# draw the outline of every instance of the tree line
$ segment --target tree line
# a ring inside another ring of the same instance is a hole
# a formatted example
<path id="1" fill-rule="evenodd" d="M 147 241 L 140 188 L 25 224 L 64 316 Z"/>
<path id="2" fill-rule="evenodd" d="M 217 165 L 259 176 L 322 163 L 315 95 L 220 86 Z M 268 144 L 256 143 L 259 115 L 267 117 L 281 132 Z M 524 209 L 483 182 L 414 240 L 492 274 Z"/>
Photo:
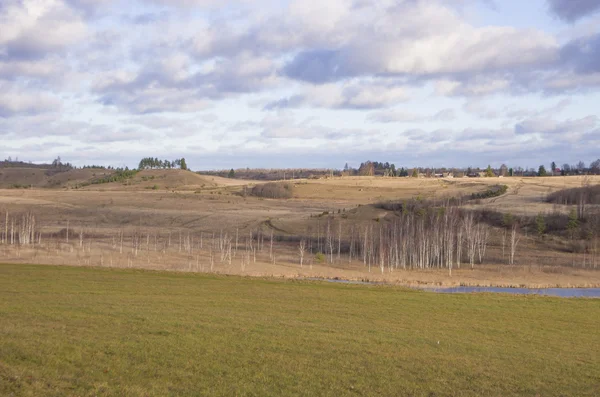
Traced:
<path id="1" fill-rule="evenodd" d="M 147 169 L 169 169 L 178 168 L 184 170 L 188 170 L 188 168 L 185 159 L 186 158 L 176 159 L 172 161 L 168 160 L 162 160 L 157 158 L 147 157 L 141 159 L 138 166 L 138 170 Z"/>

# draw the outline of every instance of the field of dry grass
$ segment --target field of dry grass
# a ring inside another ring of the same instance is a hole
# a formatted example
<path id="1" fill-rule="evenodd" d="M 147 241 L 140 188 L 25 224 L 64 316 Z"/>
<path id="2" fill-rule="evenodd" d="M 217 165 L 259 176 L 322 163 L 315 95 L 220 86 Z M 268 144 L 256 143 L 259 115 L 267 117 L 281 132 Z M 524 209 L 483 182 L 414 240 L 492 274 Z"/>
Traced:
<path id="1" fill-rule="evenodd" d="M 486 262 L 475 269 L 455 269 L 451 278 L 445 270 L 381 272 L 377 269 L 367 269 L 361 261 L 341 258 L 333 263 L 317 263 L 312 256 L 306 258 L 303 268 L 299 266 L 297 243 L 276 240 L 273 255 L 260 250 L 255 261 L 244 259 L 244 245 L 252 232 L 285 237 L 305 233 L 326 221 L 323 212 L 336 223 L 372 222 L 386 216 L 387 211 L 369 205 L 377 202 L 407 200 L 414 198 L 439 199 L 464 196 L 485 191 L 493 185 L 506 184 L 509 191 L 502 196 L 473 202 L 466 207 L 476 209 L 486 208 L 518 215 L 557 211 L 567 213 L 569 208 L 546 203 L 545 196 L 551 192 L 588 183 L 600 184 L 600 176 L 584 179 L 579 177 L 438 179 L 352 177 L 294 181 L 294 198 L 286 200 L 271 200 L 243 195 L 244 190 L 259 182 L 205 176 L 183 171 L 140 171 L 132 180 L 88 186 L 76 189 L 68 187 L 72 176 L 61 175 L 66 180 L 62 188 L 0 189 L 0 217 L 8 212 L 12 216 L 29 212 L 34 214 L 43 241 L 35 248 L 0 247 L 0 262 L 66 264 L 202 271 L 210 271 L 211 254 L 206 245 L 199 247 L 201 237 L 208 245 L 214 235 L 238 236 L 239 253 L 230 260 L 213 259 L 212 272 L 291 277 L 318 277 L 381 280 L 411 284 L 416 283 L 486 285 L 587 286 L 600 285 L 600 273 L 589 269 L 595 265 L 585 255 L 565 252 L 550 240 L 542 241 L 531 236 L 523 236 L 516 261 L 517 266 L 506 266 L 506 254 L 500 245 L 497 232 L 492 232 Z M 181 249 L 180 237 L 194 241 L 191 251 Z M 93 170 L 77 170 L 85 173 L 77 178 L 91 177 Z M 67 242 L 64 235 L 68 226 L 72 239 Z M 123 248 L 114 242 L 123 236 Z M 169 235 L 172 243 L 165 249 Z M 81 232 L 83 242 L 77 241 Z"/>

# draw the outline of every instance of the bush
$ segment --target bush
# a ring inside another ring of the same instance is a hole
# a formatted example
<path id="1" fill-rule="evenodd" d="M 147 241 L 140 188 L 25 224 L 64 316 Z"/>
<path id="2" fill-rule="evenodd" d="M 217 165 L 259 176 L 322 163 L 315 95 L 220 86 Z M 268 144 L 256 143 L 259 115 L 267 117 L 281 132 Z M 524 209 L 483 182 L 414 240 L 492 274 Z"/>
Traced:
<path id="1" fill-rule="evenodd" d="M 114 174 L 98 179 L 92 181 L 91 184 L 101 184 L 115 182 L 122 182 L 132 178 L 137 174 L 138 170 L 117 170 Z"/>
<path id="2" fill-rule="evenodd" d="M 258 197 L 274 199 L 288 199 L 293 197 L 293 185 L 286 183 L 267 183 L 254 186 L 251 190 L 251 195 Z"/>
<path id="3" fill-rule="evenodd" d="M 487 190 L 481 193 L 474 193 L 469 197 L 473 200 L 484 199 L 501 196 L 502 195 L 506 193 L 508 189 L 508 185 L 494 185 Z"/>
<path id="4" fill-rule="evenodd" d="M 319 252 L 315 254 L 315 262 L 319 263 L 323 263 L 325 261 L 326 257 L 323 253 Z"/>
<path id="5" fill-rule="evenodd" d="M 15 189 L 27 189 L 31 187 L 30 185 L 27 185 L 15 183 L 10 186 L 10 188 Z"/>

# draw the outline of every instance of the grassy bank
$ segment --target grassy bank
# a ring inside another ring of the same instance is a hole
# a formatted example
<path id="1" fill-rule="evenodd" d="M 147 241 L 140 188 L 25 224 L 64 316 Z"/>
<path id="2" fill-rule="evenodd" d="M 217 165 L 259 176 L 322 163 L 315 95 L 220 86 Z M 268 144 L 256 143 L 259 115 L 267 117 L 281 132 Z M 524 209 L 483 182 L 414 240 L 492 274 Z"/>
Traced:
<path id="1" fill-rule="evenodd" d="M 588 300 L 488 295 L 446 295 L 384 287 L 252 279 L 206 275 L 46 266 L 0 265 L 0 395 L 31 396 L 99 395 L 104 396 L 223 395 L 366 395 L 463 396 L 558 395 L 589 396 L 600 394 L 600 300 Z"/>

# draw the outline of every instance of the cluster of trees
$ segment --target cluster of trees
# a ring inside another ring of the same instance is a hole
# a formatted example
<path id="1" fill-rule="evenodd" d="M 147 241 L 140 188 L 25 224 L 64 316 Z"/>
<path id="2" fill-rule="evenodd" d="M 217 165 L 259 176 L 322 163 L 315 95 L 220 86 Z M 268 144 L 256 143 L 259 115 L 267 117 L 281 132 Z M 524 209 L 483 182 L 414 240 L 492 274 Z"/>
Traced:
<path id="1" fill-rule="evenodd" d="M 346 163 L 344 167 L 344 174 L 349 175 L 369 176 L 373 176 L 380 175 L 378 176 L 397 177 L 404 177 L 409 175 L 408 170 L 403 168 L 399 169 L 396 168 L 395 164 L 387 162 L 368 161 L 361 163 L 359 169 L 353 169 Z"/>
<path id="2" fill-rule="evenodd" d="M 590 204 L 600 204 L 600 185 L 590 185 L 577 188 L 565 189 L 552 193 L 547 196 L 547 201 L 551 203 L 569 205 L 578 205 L 579 203 Z"/>
<path id="3" fill-rule="evenodd" d="M 600 158 L 590 163 L 589 167 L 586 167 L 586 164 L 582 161 L 580 161 L 576 164 L 572 165 L 565 163 L 560 170 L 560 174 L 564 176 L 569 175 L 582 175 L 589 174 L 600 175 Z M 555 163 L 551 163 L 555 166 L 552 168 L 556 173 L 557 171 Z"/>
<path id="4" fill-rule="evenodd" d="M 253 196 L 272 199 L 288 199 L 293 197 L 293 185 L 286 183 L 277 183 L 269 182 L 271 183 L 260 184 L 253 187 L 250 192 Z"/>
<path id="5" fill-rule="evenodd" d="M 199 171 L 198 174 L 249 180 L 274 181 L 282 180 L 305 179 L 312 179 L 324 177 L 339 176 L 343 174 L 339 171 L 328 169 L 301 168 L 278 169 L 248 168 L 239 168 L 237 169 L 219 170 Z"/>
<path id="6" fill-rule="evenodd" d="M 489 164 L 485 169 L 469 167 L 465 168 L 440 168 L 416 167 L 411 170 L 403 168 L 397 169 L 395 164 L 386 162 L 368 161 L 361 163 L 359 169 L 354 169 L 347 164 L 344 167 L 344 174 L 349 175 L 372 176 L 396 176 L 401 177 L 412 176 L 416 177 L 422 175 L 429 177 L 442 174 L 447 175 L 449 174 L 457 177 L 464 176 L 483 176 L 487 177 L 504 176 L 533 176 L 574 175 L 582 175 L 591 174 L 600 175 L 600 158 L 586 167 L 585 163 L 581 161 L 574 165 L 564 164 L 560 170 L 554 161 L 549 166 L 549 171 L 544 165 L 540 165 L 538 169 L 521 167 L 509 168 L 503 164 L 499 169 L 493 169 Z"/>
<path id="7" fill-rule="evenodd" d="M 84 169 L 92 169 L 111 170 L 119 170 L 128 169 L 128 167 L 123 168 L 119 167 L 108 166 L 100 165 L 85 165 L 81 168 Z"/>
<path id="8" fill-rule="evenodd" d="M 537 172 L 537 176 L 554 176 L 559 175 L 563 176 L 576 175 L 600 175 L 600 158 L 590 163 L 589 168 L 582 160 L 575 164 L 564 163 L 560 169 L 557 165 L 555 161 L 551 162 L 549 170 L 548 171 L 544 165 L 540 165 Z"/>
<path id="9" fill-rule="evenodd" d="M 146 169 L 166 169 L 179 168 L 183 170 L 188 170 L 185 158 L 177 159 L 172 161 L 166 160 L 161 160 L 157 158 L 147 157 L 140 160 L 138 167 L 139 170 Z"/>
<path id="10" fill-rule="evenodd" d="M 582 187 L 562 190 L 552 193 L 547 196 L 547 201 L 554 204 L 571 205 L 575 205 L 577 218 L 581 220 L 585 219 L 588 205 L 596 205 L 600 204 L 600 185 L 587 185 Z"/>
<path id="11" fill-rule="evenodd" d="M 59 157 L 49 164 L 33 164 L 30 160 L 29 162 L 19 161 L 18 157 L 13 160 L 10 156 L 3 161 L 0 161 L 0 168 L 23 168 L 46 169 L 54 171 L 52 172 L 67 171 L 74 168 L 70 163 L 63 163 Z"/>
<path id="12" fill-rule="evenodd" d="M 27 213 L 14 216 L 10 216 L 9 212 L 5 212 L 1 220 L 3 224 L 2 230 L 0 232 L 0 243 L 8 245 L 24 245 L 37 244 L 41 243 L 41 233 L 37 230 L 38 228 L 35 217 L 32 213 Z"/>
<path id="13" fill-rule="evenodd" d="M 316 241 L 313 236 L 301 239 L 299 245 L 301 261 L 306 250 L 318 256 L 322 254 L 330 263 L 335 263 L 335 257 L 339 261 L 342 253 L 347 254 L 350 262 L 354 259 L 360 259 L 370 272 L 372 267 L 379 268 L 381 272 L 402 269 L 447 269 L 451 275 L 452 269 L 466 263 L 471 267 L 484 261 L 489 238 L 489 227 L 484 223 L 479 222 L 473 212 L 465 212 L 456 207 L 421 207 L 416 211 L 406 209 L 397 213 L 391 222 L 379 221 L 375 223 L 347 225 L 343 232 L 341 220 L 337 224 L 329 217 L 323 231 L 318 225 Z M 512 249 L 516 251 L 518 241 L 516 228 Z"/>

